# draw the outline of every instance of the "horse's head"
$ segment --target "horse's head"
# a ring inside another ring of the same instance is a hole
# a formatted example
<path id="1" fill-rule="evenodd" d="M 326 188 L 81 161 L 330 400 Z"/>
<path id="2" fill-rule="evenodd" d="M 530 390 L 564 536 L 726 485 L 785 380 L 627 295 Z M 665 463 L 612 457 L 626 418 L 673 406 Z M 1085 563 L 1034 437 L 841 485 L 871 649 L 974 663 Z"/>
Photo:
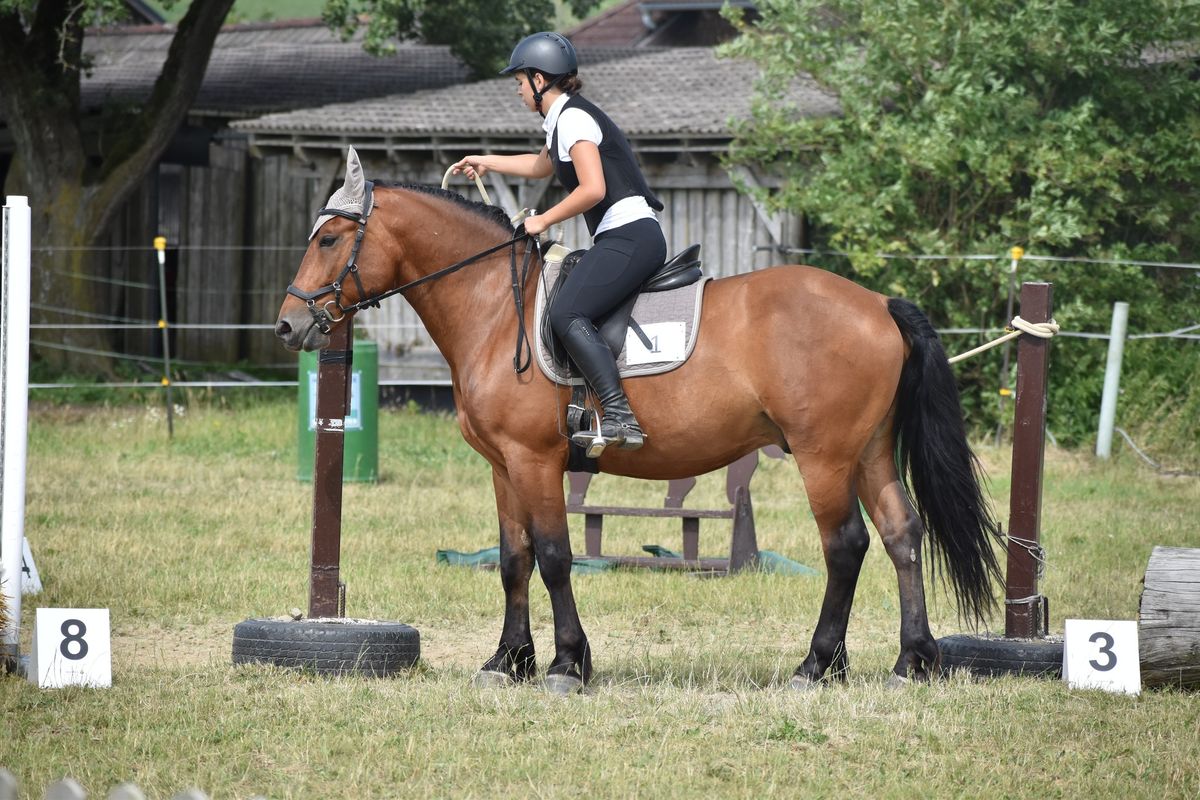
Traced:
<path id="1" fill-rule="evenodd" d="M 327 345 L 331 328 L 343 320 L 348 312 L 353 313 L 355 303 L 370 296 L 364 284 L 374 283 L 363 278 L 358 264 L 366 234 L 367 220 L 373 209 L 372 186 L 364 179 L 362 166 L 354 149 L 349 148 L 344 185 L 334 193 L 320 211 L 309 238 L 310 243 L 279 312 L 275 333 L 289 350 L 317 350 Z M 377 291 L 382 287 L 370 286 Z"/>

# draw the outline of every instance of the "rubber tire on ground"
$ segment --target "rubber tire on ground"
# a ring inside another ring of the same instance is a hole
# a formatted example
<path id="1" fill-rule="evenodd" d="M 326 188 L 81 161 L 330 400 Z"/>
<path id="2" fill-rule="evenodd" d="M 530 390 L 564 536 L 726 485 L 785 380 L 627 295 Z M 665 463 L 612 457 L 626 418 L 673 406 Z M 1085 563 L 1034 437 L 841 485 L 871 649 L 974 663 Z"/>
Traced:
<path id="1" fill-rule="evenodd" d="M 946 672 L 955 668 L 965 668 L 977 675 L 996 676 L 1006 674 L 1015 674 L 1039 676 L 1050 678 L 1061 678 L 1063 643 L 1061 638 L 1033 639 L 1012 639 L 999 636 L 990 637 L 959 634 L 938 639 L 942 670 Z"/>
<path id="2" fill-rule="evenodd" d="M 309 670 L 320 674 L 382 677 L 412 667 L 420 658 L 420 638 L 417 630 L 403 623 L 342 619 L 312 620 L 249 619 L 235 625 L 232 652 L 233 664 L 265 663 L 287 668 Z"/>

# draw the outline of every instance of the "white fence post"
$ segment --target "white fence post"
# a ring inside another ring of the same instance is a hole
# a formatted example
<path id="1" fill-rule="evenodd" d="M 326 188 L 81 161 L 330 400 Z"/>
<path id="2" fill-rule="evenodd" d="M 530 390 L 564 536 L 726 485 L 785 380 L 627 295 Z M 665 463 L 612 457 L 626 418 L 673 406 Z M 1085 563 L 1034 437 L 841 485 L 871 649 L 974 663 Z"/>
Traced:
<path id="1" fill-rule="evenodd" d="M 0 595 L 8 620 L 0 638 L 0 661 L 11 662 L 15 668 L 19 653 L 19 643 L 24 532 L 28 398 L 31 214 L 26 196 L 7 197 L 3 211 L 3 244 L 0 268 L 0 402 L 0 557 L 2 563 Z"/>
<path id="2" fill-rule="evenodd" d="M 1114 303 L 1106 366 L 1096 450 L 1097 457 L 1106 459 L 1110 457 L 1117 402 L 1119 392 L 1120 376 L 1127 325 L 1129 304 L 1125 302 Z"/>

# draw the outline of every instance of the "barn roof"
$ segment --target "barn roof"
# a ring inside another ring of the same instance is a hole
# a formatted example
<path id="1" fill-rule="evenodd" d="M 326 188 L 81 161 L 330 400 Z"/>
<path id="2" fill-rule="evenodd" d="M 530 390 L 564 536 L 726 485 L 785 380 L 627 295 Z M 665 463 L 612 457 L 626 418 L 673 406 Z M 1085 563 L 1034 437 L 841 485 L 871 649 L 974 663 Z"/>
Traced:
<path id="1" fill-rule="evenodd" d="M 705 139 L 727 141 L 730 135 L 729 119 L 747 117 L 757 68 L 752 63 L 717 58 L 710 48 L 666 48 L 637 51 L 630 57 L 582 65 L 583 93 L 606 110 L 631 138 Z M 319 146 L 324 136 L 332 147 L 351 139 L 357 142 L 372 138 L 480 137 L 498 139 L 535 140 L 540 130 L 537 120 L 518 100 L 512 78 L 502 78 L 413 93 L 274 114 L 235 123 L 234 128 L 248 134 L 259 145 L 283 145 L 303 139 L 304 146 Z M 803 116 L 837 114 L 837 101 L 810 81 L 796 81 L 789 99 Z"/>
<path id="2" fill-rule="evenodd" d="M 414 91 L 466 80 L 468 70 L 444 47 L 403 42 L 397 45 L 396 54 L 378 58 L 365 52 L 359 40 L 344 41 L 319 20 L 295 21 L 226 26 L 217 37 L 201 89 L 192 109 L 193 114 L 231 118 L 255 116 L 263 113 Z M 148 25 L 90 31 L 83 44 L 94 65 L 81 81 L 84 108 L 96 108 L 108 101 L 135 103 L 147 98 L 166 57 L 175 30 L 169 25 Z"/>

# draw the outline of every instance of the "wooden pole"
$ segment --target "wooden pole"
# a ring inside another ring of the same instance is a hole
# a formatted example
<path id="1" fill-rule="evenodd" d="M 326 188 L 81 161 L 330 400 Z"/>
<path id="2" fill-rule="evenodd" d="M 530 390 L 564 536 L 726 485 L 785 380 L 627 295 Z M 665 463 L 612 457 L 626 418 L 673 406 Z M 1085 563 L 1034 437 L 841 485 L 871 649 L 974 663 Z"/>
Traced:
<path id="1" fill-rule="evenodd" d="M 1040 543 L 1040 520 L 1045 439 L 1045 420 L 1050 339 L 1026 335 L 1019 338 L 1015 409 L 1009 527 L 1008 532 L 1005 612 L 1005 636 L 1012 638 L 1041 638 L 1047 633 L 1048 608 L 1046 599 L 1038 593 L 1039 563 L 1045 559 Z M 1022 284 L 1020 295 L 1020 314 L 1027 323 L 1042 323 L 1052 318 L 1052 284 L 1028 281 Z"/>
<path id="2" fill-rule="evenodd" d="M 345 446 L 344 422 L 349 402 L 353 350 L 352 319 L 347 319 L 332 330 L 328 347 L 320 352 L 319 357 L 313 485 L 313 511 L 309 618 L 324 618 L 341 616 L 340 545 L 344 450 Z"/>

